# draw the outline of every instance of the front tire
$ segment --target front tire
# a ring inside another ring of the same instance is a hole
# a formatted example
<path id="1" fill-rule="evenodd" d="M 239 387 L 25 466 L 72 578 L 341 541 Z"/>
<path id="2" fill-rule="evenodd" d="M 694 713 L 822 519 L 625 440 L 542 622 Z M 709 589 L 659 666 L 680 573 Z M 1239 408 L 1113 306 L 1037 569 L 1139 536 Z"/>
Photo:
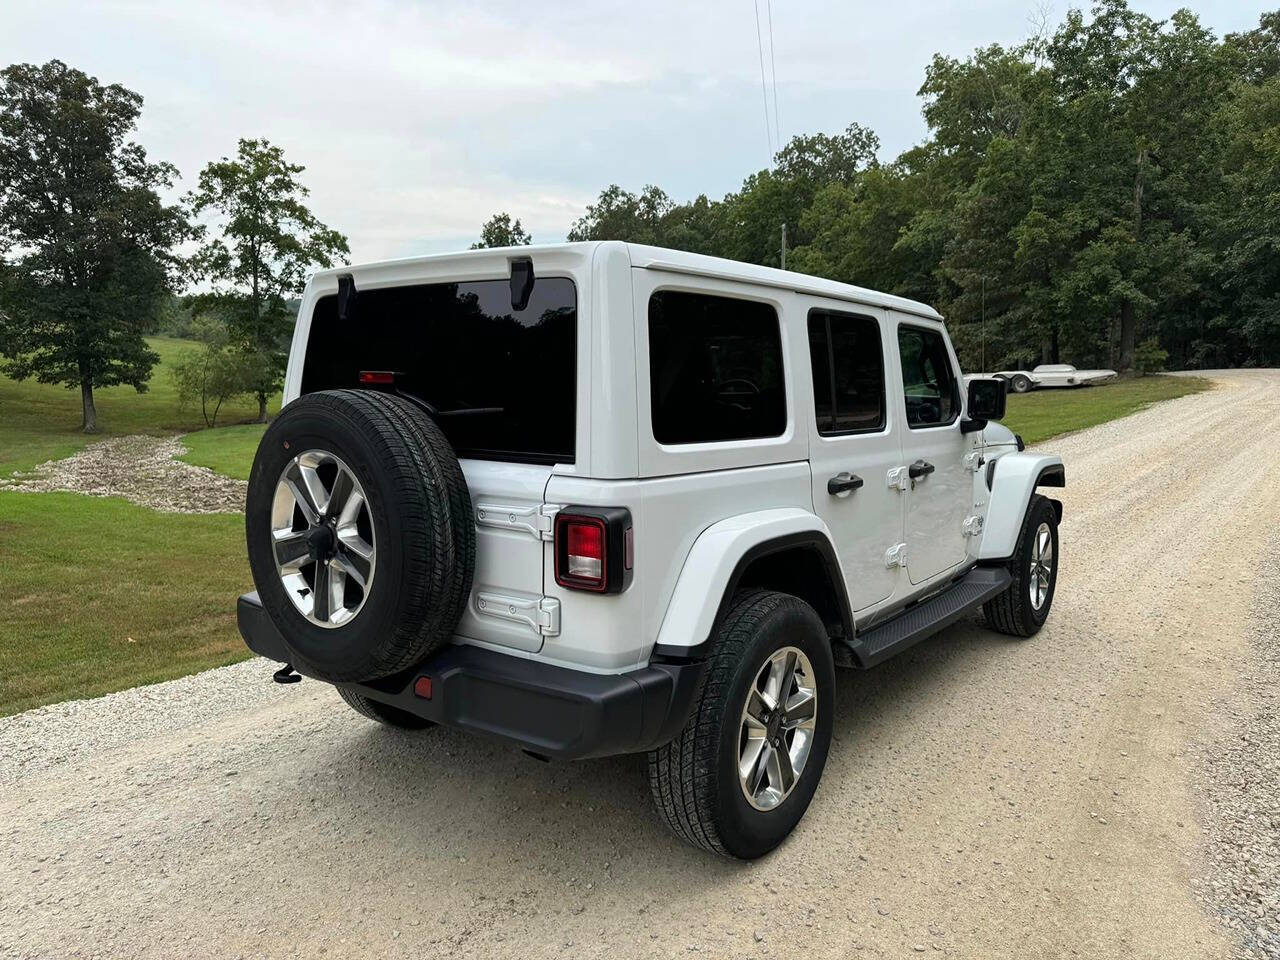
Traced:
<path id="1" fill-rule="evenodd" d="M 994 629 L 1011 636 L 1030 637 L 1040 630 L 1047 618 L 1053 601 L 1058 567 L 1058 517 L 1052 501 L 1033 493 L 1011 562 L 1012 582 L 1007 589 L 983 605 L 985 621 Z"/>
<path id="2" fill-rule="evenodd" d="M 648 771 L 655 807 L 674 833 L 689 843 L 736 859 L 754 859 L 770 852 L 790 834 L 805 813 L 820 780 L 830 746 L 834 715 L 834 662 L 826 628 L 812 606 L 791 595 L 755 589 L 736 596 L 719 629 L 694 708 L 684 729 L 674 740 L 649 754 Z"/>
<path id="3" fill-rule="evenodd" d="M 1017 374 L 1010 379 L 1010 391 L 1017 394 L 1024 394 L 1032 390 L 1033 384 L 1028 376 L 1021 374 Z"/>

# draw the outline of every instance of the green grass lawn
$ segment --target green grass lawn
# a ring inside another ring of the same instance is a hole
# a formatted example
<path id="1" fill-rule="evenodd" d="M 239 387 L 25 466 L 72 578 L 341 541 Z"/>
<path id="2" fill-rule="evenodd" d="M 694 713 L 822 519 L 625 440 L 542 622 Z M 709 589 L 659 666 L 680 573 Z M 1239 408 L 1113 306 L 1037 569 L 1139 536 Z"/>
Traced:
<path id="1" fill-rule="evenodd" d="M 243 424 L 195 432 L 184 437 L 182 441 L 189 451 L 180 458 L 185 462 L 207 467 L 219 473 L 247 481 L 258 445 L 266 428 L 265 424 Z"/>
<path id="2" fill-rule="evenodd" d="M 235 597 L 252 587 L 244 548 L 243 519 L 237 515 L 185 515 L 160 513 L 122 501 L 65 493 L 0 493 L 0 616 L 4 624 L 0 655 L 0 716 L 65 699 L 96 696 L 128 687 L 165 680 L 243 659 L 249 655 L 234 626 Z"/>
<path id="3" fill-rule="evenodd" d="M 1208 389 L 1211 383 L 1201 378 L 1161 376 L 1151 376 L 1124 380 L 1085 388 L 1037 390 L 1025 395 L 1009 395 L 1004 425 L 1022 436 L 1027 444 L 1035 444 L 1064 433 L 1089 427 L 1128 415 L 1158 401 L 1170 399 Z"/>
<path id="4" fill-rule="evenodd" d="M 94 438 L 80 432 L 81 407 L 79 390 L 27 381 L 19 382 L 0 376 L 0 475 L 9 475 L 12 471 L 29 469 L 42 461 L 69 456 Z M 198 407 L 181 411 L 169 368 L 183 350 L 197 350 L 197 343 L 165 337 L 148 337 L 148 342 L 162 358 L 153 370 L 147 392 L 139 394 L 131 387 L 116 387 L 94 390 L 99 426 L 103 434 L 149 433 L 160 434 L 198 430 L 205 427 Z M 257 416 L 257 404 L 251 398 L 225 405 L 219 415 L 219 424 L 251 420 Z M 278 395 L 269 407 L 274 411 L 280 407 Z"/>

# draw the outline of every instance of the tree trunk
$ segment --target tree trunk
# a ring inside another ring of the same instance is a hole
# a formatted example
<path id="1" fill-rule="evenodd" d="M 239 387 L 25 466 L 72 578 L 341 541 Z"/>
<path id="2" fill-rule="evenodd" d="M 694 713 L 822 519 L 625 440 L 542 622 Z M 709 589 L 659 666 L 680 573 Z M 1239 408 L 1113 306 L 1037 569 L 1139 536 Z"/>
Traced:
<path id="1" fill-rule="evenodd" d="M 1126 299 L 1121 303 L 1120 320 L 1119 370 L 1123 372 L 1133 369 L 1136 334 L 1136 315 L 1132 301 Z M 1142 233 L 1144 181 L 1144 171 L 1148 156 L 1147 148 L 1140 147 L 1137 154 L 1135 176 L 1133 190 L 1133 236 L 1135 243 L 1140 242 Z"/>
<path id="2" fill-rule="evenodd" d="M 93 386 L 91 381 L 87 379 L 82 379 L 80 384 L 82 397 L 82 430 L 86 433 L 97 433 L 97 418 L 93 395 Z"/>
<path id="3" fill-rule="evenodd" d="M 1127 371 L 1132 369 L 1134 361 L 1136 325 L 1136 318 L 1133 303 L 1126 299 L 1121 305 L 1120 318 L 1119 351 L 1119 371 Z"/>
<path id="4" fill-rule="evenodd" d="M 259 409 L 257 423 L 267 423 L 267 398 L 264 392 L 260 391 L 257 394 Z"/>

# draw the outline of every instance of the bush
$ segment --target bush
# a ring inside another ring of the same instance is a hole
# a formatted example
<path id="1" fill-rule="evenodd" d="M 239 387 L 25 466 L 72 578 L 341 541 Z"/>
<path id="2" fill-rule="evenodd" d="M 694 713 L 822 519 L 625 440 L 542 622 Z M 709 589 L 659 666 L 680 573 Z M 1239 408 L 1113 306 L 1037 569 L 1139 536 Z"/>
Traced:
<path id="1" fill-rule="evenodd" d="M 231 346 L 226 325 L 216 320 L 201 318 L 196 324 L 194 332 L 203 346 L 184 352 L 172 366 L 172 376 L 176 385 L 180 404 L 184 408 L 199 402 L 203 419 L 207 427 L 214 427 L 221 407 L 228 400 L 251 393 L 261 359 L 245 355 Z"/>
<path id="2" fill-rule="evenodd" d="M 1168 356 L 1168 352 L 1161 348 L 1157 337 L 1151 337 L 1137 345 L 1134 356 L 1134 367 L 1139 376 L 1164 370 Z"/>

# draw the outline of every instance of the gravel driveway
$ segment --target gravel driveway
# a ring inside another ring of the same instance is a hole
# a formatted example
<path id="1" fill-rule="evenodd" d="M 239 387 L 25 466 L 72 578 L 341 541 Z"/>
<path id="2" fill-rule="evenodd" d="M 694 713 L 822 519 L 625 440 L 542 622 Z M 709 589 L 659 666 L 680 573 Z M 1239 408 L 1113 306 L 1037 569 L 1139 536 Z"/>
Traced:
<path id="1" fill-rule="evenodd" d="M 1258 644 L 1267 640 L 1259 575 L 1277 571 L 1272 534 L 1280 517 L 1280 372 L 1244 372 L 1217 377 L 1217 387 L 1048 444 L 1068 461 L 1061 571 L 1054 613 L 1040 636 L 1020 643 L 965 622 L 871 673 L 839 672 L 836 737 L 821 788 L 795 836 L 758 864 L 729 863 L 678 844 L 657 823 L 636 758 L 549 765 L 456 732 L 397 733 L 358 718 L 322 683 L 275 687 L 262 661 L 0 721 L 0 956 L 44 956 L 769 957 L 1230 957 L 1261 945 L 1256 926 L 1277 930 L 1275 873 L 1231 886 L 1231 831 L 1214 818 L 1250 816 L 1240 783 L 1269 771 L 1274 798 L 1276 760 L 1247 751 L 1243 767 L 1213 768 L 1247 736 L 1275 751 L 1280 737 L 1256 724 L 1269 696 L 1265 683 L 1239 684 L 1240 675 L 1264 677 Z M 1264 813 L 1245 830 L 1262 870 L 1280 827 Z"/>

